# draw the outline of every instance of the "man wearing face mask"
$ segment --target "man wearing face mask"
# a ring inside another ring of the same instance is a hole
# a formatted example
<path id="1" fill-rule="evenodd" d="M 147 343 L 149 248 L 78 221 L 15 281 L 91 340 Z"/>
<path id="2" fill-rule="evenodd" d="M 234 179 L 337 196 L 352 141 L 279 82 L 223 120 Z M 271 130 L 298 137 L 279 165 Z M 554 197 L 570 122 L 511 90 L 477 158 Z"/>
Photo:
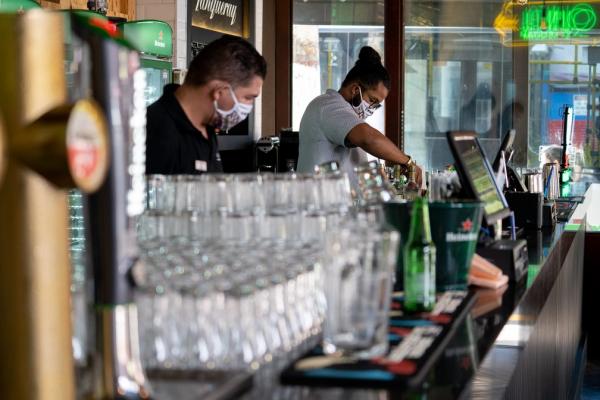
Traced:
<path id="1" fill-rule="evenodd" d="M 259 95 L 266 73 L 266 61 L 251 44 L 240 38 L 229 36 L 224 36 L 204 47 L 191 63 L 183 85 L 172 84 L 165 86 L 163 96 L 147 108 L 146 174 L 196 174 L 204 172 L 223 172 L 218 147 L 216 134 L 220 131 L 227 131 L 247 117 L 251 111 L 255 98 Z"/>
<path id="2" fill-rule="evenodd" d="M 300 141 L 298 167 L 298 172 L 312 172 L 316 165 L 334 160 L 339 163 L 342 170 L 348 173 L 351 182 L 356 183 L 354 167 L 359 160 L 352 158 L 352 149 L 357 147 L 376 157 L 395 164 L 407 165 L 415 162 L 391 142 L 387 137 L 364 121 L 376 111 L 388 94 L 390 83 L 389 74 L 381 62 L 380 56 L 373 48 L 365 46 L 360 51 L 358 60 L 345 78 L 339 91 L 328 89 L 326 93 L 314 99 L 308 106 L 301 120 L 299 134 Z M 417 167 L 417 182 L 421 183 L 421 169 Z"/>

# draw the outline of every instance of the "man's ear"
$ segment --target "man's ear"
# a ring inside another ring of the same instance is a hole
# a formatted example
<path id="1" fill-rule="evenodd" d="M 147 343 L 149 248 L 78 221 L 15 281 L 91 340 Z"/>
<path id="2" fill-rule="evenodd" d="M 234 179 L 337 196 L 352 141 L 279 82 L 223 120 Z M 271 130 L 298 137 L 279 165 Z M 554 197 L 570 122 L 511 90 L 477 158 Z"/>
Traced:
<path id="1" fill-rule="evenodd" d="M 209 89 L 209 94 L 211 98 L 212 101 L 218 100 L 223 94 L 226 89 L 228 88 L 228 84 L 224 81 L 216 79 L 209 81 L 207 85 Z"/>

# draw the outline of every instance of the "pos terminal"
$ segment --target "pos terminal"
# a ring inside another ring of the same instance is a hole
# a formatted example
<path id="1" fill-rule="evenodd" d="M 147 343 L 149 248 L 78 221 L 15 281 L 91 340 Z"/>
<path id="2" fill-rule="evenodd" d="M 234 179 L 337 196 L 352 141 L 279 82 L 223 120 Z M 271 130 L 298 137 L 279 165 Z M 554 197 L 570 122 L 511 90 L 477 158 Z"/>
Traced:
<path id="1" fill-rule="evenodd" d="M 516 135 L 516 131 L 512 128 L 505 136 L 497 153 L 493 166 L 493 171 L 496 175 L 498 184 L 504 191 L 504 194 L 510 208 L 514 212 L 515 222 L 516 226 L 520 229 L 529 230 L 540 230 L 543 226 L 544 195 L 540 192 L 530 192 L 517 173 L 508 165 L 513 153 L 513 145 Z"/>
<path id="2" fill-rule="evenodd" d="M 448 132 L 447 137 L 451 151 L 455 159 L 455 165 L 462 187 L 464 197 L 477 199 L 483 203 L 484 209 L 484 218 L 482 226 L 487 226 L 489 231 L 494 231 L 495 226 L 511 213 L 507 202 L 494 176 L 492 168 L 483 151 L 475 133 L 458 131 L 456 132 Z M 496 236 L 482 234 L 479 241 L 477 253 L 499 267 L 511 280 L 519 282 L 526 274 L 528 263 L 526 240 L 501 240 Z"/>

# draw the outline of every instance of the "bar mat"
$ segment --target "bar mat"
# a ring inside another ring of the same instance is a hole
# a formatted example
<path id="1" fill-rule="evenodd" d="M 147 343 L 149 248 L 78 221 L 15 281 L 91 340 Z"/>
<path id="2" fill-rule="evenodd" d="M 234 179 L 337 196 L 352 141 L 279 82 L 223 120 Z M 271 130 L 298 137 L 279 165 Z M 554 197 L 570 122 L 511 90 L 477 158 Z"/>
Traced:
<path id="1" fill-rule="evenodd" d="M 402 315 L 402 293 L 396 292 L 392 299 L 389 333 L 390 349 L 385 357 L 360 360 L 333 355 L 329 356 L 324 355 L 319 345 L 298 359 L 282 372 L 280 379 L 282 384 L 316 386 L 329 386 L 371 388 L 416 387 L 420 385 L 430 369 L 439 357 L 459 326 L 475 303 L 476 295 L 474 291 L 450 291 L 439 295 L 435 309 L 430 313 Z"/>
<path id="2" fill-rule="evenodd" d="M 253 385 L 253 374 L 243 371 L 197 370 L 158 370 L 148 369 L 146 372 L 153 390 L 153 398 L 164 400 L 195 400 L 199 399 L 208 400 L 231 400 L 239 398 L 243 393 L 251 389 Z"/>

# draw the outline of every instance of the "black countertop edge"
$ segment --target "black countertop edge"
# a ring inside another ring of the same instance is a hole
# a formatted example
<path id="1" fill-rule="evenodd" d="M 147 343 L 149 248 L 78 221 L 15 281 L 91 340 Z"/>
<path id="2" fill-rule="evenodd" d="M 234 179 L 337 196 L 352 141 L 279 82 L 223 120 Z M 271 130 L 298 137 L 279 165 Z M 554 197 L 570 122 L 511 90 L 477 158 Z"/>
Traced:
<path id="1" fill-rule="evenodd" d="M 503 398 L 506 390 L 510 383 L 525 346 L 529 343 L 539 318 L 554 288 L 564 262 L 569 253 L 576 234 L 584 234 L 583 227 L 577 232 L 567 232 L 563 230 L 565 224 L 558 224 L 552 235 L 550 246 L 544 246 L 544 253 L 548 254 L 541 264 L 539 271 L 528 287 L 526 283 L 521 282 L 520 285 L 511 284 L 515 290 L 514 309 L 509 313 L 499 311 L 498 316 L 504 320 L 496 332 L 491 332 L 485 340 L 488 348 L 480 354 L 482 361 L 476 369 L 474 376 L 469 381 L 462 392 L 461 399 L 486 399 Z M 503 301 L 512 301 L 504 297 Z M 506 293 L 510 296 L 510 290 Z"/>

